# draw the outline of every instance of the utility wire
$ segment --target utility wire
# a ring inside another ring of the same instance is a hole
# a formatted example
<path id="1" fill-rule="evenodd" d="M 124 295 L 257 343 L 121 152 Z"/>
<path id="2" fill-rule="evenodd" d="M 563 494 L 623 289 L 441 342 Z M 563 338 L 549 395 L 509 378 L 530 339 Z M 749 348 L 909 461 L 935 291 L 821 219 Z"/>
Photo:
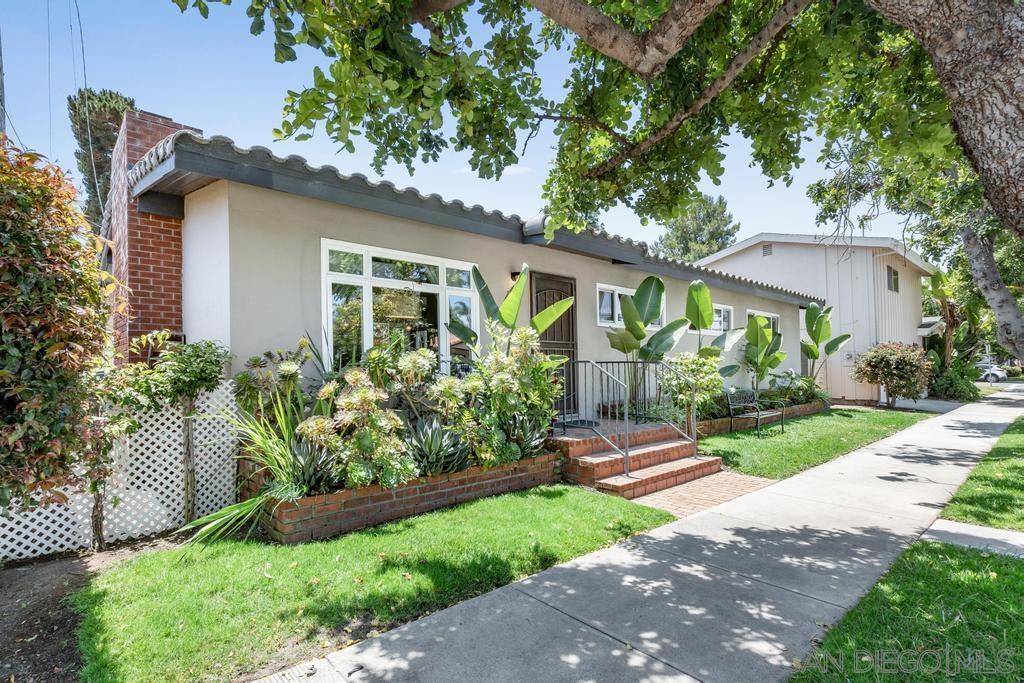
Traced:
<path id="1" fill-rule="evenodd" d="M 73 80 L 76 93 L 78 89 L 77 70 L 76 56 L 75 52 L 74 41 L 73 16 L 72 5 L 72 0 L 68 0 L 69 31 L 72 65 Z"/>
<path id="2" fill-rule="evenodd" d="M 95 188 L 97 200 L 101 214 L 104 210 L 104 199 L 101 195 L 97 174 L 90 119 L 87 72 L 83 31 L 78 0 L 74 0 L 80 39 L 83 68 L 83 96 L 85 112 L 86 126 L 89 148 L 89 152 L 93 175 L 93 180 Z"/>
<path id="3" fill-rule="evenodd" d="M 48 107 L 48 153 L 50 158 L 53 159 L 53 113 L 52 82 L 52 62 L 51 29 L 51 0 L 47 0 L 46 5 L 47 33 L 47 85 Z"/>

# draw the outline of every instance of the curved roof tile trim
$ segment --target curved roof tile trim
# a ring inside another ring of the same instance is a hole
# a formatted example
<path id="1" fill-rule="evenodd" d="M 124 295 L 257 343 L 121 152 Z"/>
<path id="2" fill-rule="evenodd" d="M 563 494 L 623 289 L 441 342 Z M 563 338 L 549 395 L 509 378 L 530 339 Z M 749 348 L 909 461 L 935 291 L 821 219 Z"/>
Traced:
<path id="1" fill-rule="evenodd" d="M 458 199 L 448 200 L 435 193 L 425 195 L 413 187 L 400 188 L 389 181 L 374 182 L 361 173 L 344 174 L 332 165 L 313 166 L 303 157 L 296 155 L 280 157 L 264 146 L 241 147 L 228 137 L 216 135 L 208 138 L 190 130 L 179 130 L 164 138 L 140 158 L 127 174 L 128 187 L 134 189 L 144 178 L 172 156 L 179 145 L 209 152 L 222 151 L 245 157 L 258 156 L 289 171 L 313 177 L 323 175 L 349 183 L 356 183 L 372 191 L 390 191 L 396 199 L 410 200 L 425 204 L 435 204 L 444 209 L 457 209 L 467 214 L 474 214 L 514 226 L 525 235 L 542 235 L 548 217 L 545 213 L 526 221 L 516 214 L 506 214 L 500 211 L 487 209 L 479 204 L 469 205 Z M 646 242 L 635 240 L 595 228 L 590 228 L 582 232 L 594 238 L 599 238 L 636 251 L 639 256 L 697 275 L 704 274 L 718 279 L 756 287 L 809 301 L 819 301 L 818 297 L 809 294 L 664 256 L 653 251 Z M 104 229 L 108 224 L 109 216 L 106 211 L 103 218 Z"/>

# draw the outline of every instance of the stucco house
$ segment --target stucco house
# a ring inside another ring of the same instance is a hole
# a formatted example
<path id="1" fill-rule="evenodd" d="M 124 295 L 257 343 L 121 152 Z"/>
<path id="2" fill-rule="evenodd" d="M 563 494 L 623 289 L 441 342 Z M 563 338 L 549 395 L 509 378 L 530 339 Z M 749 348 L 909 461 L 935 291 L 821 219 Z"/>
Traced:
<path id="1" fill-rule="evenodd" d="M 935 326 L 922 320 L 922 279 L 936 269 L 901 241 L 882 237 L 856 237 L 841 239 L 798 234 L 760 233 L 699 260 L 696 266 L 719 269 L 736 275 L 770 282 L 780 287 L 805 291 L 835 307 L 833 319 L 833 334 L 849 333 L 853 337 L 836 358 L 830 359 L 822 373 L 825 387 L 833 397 L 861 401 L 878 401 L 879 387 L 855 382 L 851 377 L 855 356 L 878 343 L 892 341 L 921 344 Z"/>
<path id="2" fill-rule="evenodd" d="M 559 231 L 551 241 L 544 239 L 544 216 L 529 220 L 369 180 L 359 175 L 345 175 L 330 167 L 311 167 L 301 157 L 278 158 L 264 148 L 241 149 L 224 137 L 203 137 L 199 131 L 147 112 L 127 113 L 113 157 L 112 187 L 104 224 L 113 244 L 109 267 L 131 291 L 132 316 L 113 320 L 121 345 L 140 333 L 165 328 L 180 332 L 186 340 L 217 339 L 232 349 L 236 371 L 249 357 L 268 349 L 289 348 L 307 331 L 334 364 L 347 364 L 393 329 L 405 330 L 411 345 L 434 349 L 443 361 L 468 355 L 468 350 L 444 326 L 453 317 L 482 332 L 480 305 L 469 274 L 475 264 L 498 295 L 509 287 L 524 262 L 531 266 L 530 305 L 521 312 L 524 325 L 532 313 L 565 296 L 575 296 L 576 306 L 542 338 L 545 347 L 579 360 L 615 360 L 623 357 L 610 348 L 604 331 L 617 323 L 617 292 L 631 291 L 649 274 L 661 275 L 667 286 L 665 306 L 669 320 L 683 315 L 687 283 L 700 277 L 712 288 L 720 330 L 742 323 L 751 311 L 767 315 L 784 335 L 785 368 L 799 369 L 800 309 L 816 298 L 787 287 L 655 256 L 644 244 L 594 230 L 576 234 Z M 696 335 L 687 334 L 675 351 L 696 349 Z"/>

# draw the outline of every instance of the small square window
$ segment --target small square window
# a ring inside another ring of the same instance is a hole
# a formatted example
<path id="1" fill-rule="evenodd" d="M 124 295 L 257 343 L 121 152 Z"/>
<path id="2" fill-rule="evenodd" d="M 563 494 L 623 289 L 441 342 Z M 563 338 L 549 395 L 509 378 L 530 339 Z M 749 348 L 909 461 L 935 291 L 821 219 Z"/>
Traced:
<path id="1" fill-rule="evenodd" d="M 714 331 L 724 332 L 732 329 L 732 307 L 718 305 L 714 305 L 714 319 L 711 328 Z"/>
<path id="2" fill-rule="evenodd" d="M 447 287 L 454 287 L 466 289 L 472 288 L 470 270 L 449 267 L 445 267 Z"/>
<path id="3" fill-rule="evenodd" d="M 886 266 L 887 284 L 887 290 L 898 293 L 899 291 L 899 271 L 890 266 Z"/>

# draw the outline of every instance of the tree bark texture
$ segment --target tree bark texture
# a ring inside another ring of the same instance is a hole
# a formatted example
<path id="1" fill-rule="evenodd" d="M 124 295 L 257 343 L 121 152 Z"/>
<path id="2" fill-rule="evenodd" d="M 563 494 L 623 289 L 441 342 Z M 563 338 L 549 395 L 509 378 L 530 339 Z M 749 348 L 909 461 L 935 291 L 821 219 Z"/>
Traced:
<path id="1" fill-rule="evenodd" d="M 91 513 L 91 521 L 92 539 L 91 546 L 92 550 L 97 551 L 102 550 L 106 547 L 104 533 L 104 514 L 105 494 L 104 485 L 100 484 L 98 489 L 93 493 L 93 505 Z"/>
<path id="2" fill-rule="evenodd" d="M 990 205 L 1005 227 L 1024 239 L 1024 4 L 1009 0 L 866 0 L 867 4 L 895 23 L 909 30 L 928 52 L 949 101 L 957 134 L 968 159 L 981 179 Z"/>
<path id="3" fill-rule="evenodd" d="M 184 517 L 187 524 L 195 519 L 196 499 L 196 481 L 194 447 L 194 401 L 185 399 L 183 403 L 183 440 L 184 490 Z"/>
<path id="4" fill-rule="evenodd" d="M 1000 344 L 1019 359 L 1024 360 L 1024 316 L 1015 298 L 1007 288 L 997 268 L 992 241 L 979 235 L 968 225 L 963 225 L 960 230 L 971 271 L 976 283 L 989 306 L 995 314 L 997 338 Z"/>

